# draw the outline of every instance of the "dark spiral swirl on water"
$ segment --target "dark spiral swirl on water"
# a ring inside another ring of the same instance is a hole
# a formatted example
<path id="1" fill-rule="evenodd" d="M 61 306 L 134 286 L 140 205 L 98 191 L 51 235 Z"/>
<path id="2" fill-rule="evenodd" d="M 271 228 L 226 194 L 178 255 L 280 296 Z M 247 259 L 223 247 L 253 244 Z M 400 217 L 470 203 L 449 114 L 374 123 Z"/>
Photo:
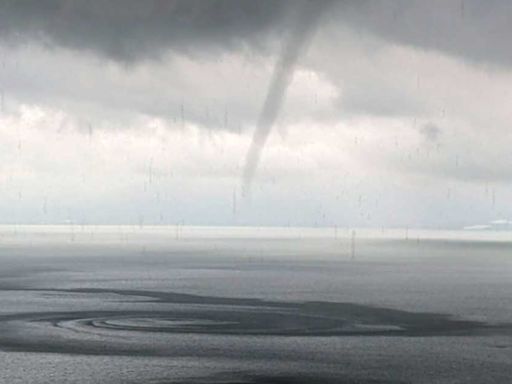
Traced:
<path id="1" fill-rule="evenodd" d="M 123 298 L 120 302 L 140 309 L 71 311 L 63 312 L 54 311 L 5 315 L 1 316 L 0 347 L 29 351 L 53 351 L 71 353 L 109 354 L 138 353 L 159 353 L 165 349 L 155 347 L 165 338 L 176 336 L 227 336 L 298 337 L 355 336 L 420 336 L 465 335 L 477 333 L 510 332 L 510 325 L 495 326 L 484 323 L 453 318 L 447 315 L 428 313 L 416 313 L 392 309 L 373 307 L 350 303 L 314 302 L 284 302 L 250 299 L 201 296 L 165 292 L 120 290 L 77 289 L 54 291 L 60 294 L 74 294 L 79 293 L 89 295 L 116 294 Z M 148 305 L 158 309 L 147 309 Z"/>

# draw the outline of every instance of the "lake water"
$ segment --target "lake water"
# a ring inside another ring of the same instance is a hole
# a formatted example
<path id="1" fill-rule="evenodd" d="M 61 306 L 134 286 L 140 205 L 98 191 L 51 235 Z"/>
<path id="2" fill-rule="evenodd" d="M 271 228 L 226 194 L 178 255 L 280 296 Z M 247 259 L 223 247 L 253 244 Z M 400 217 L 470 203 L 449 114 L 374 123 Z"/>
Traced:
<path id="1" fill-rule="evenodd" d="M 507 383 L 512 381 L 512 233 L 506 232 L 280 228 L 122 227 L 65 226 L 2 226 L 0 230 L 0 383 L 217 383 Z"/>

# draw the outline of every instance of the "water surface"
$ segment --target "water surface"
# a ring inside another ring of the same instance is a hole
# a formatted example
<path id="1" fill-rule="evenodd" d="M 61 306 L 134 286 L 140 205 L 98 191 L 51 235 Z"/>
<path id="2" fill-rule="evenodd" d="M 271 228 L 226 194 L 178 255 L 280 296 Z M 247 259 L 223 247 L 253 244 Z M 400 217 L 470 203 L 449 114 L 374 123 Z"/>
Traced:
<path id="1" fill-rule="evenodd" d="M 357 230 L 354 242 L 351 229 L 148 227 L 94 227 L 82 226 L 30 227 L 1 227 L 0 232 L 0 358 L 2 362 L 0 382 L 13 383 L 376 383 L 507 383 L 512 375 L 512 235 L 508 233 L 470 232 Z"/>

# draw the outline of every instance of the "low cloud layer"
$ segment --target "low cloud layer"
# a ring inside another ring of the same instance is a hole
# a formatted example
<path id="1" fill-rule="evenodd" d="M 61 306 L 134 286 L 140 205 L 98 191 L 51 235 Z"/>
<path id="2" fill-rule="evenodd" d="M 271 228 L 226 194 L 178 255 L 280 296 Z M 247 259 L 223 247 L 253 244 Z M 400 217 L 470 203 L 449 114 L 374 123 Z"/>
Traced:
<path id="1" fill-rule="evenodd" d="M 6 43 L 17 44 L 35 40 L 39 43 L 79 50 L 89 50 L 116 60 L 129 61 L 145 60 L 157 57 L 168 49 L 200 55 L 229 49 L 262 48 L 266 39 L 274 38 L 288 28 L 289 16 L 302 2 L 284 0 L 217 0 L 205 2 L 198 0 L 102 0 L 98 1 L 82 0 L 16 1 L 4 1 L 0 7 L 1 36 Z M 324 17 L 325 22 L 349 27 L 358 33 L 372 34 L 390 42 L 443 52 L 479 62 L 509 66 L 512 62 L 512 53 L 506 41 L 511 33 L 512 4 L 503 0 L 480 1 L 476 0 L 457 0 L 426 2 L 420 0 L 378 1 L 335 1 L 331 12 Z M 320 8 L 333 1 L 322 0 L 311 3 Z"/>
<path id="2" fill-rule="evenodd" d="M 157 58 L 168 50 L 197 55 L 208 54 L 218 54 L 227 49 L 240 49 L 244 47 L 262 44 L 269 34 L 282 30 L 286 16 L 293 5 L 290 1 L 267 0 L 259 1 L 216 0 L 212 1 L 189 0 L 175 1 L 147 0 L 143 1 L 131 0 L 102 0 L 98 1 L 80 0 L 75 1 L 61 0 L 40 1 L 34 0 L 4 1 L 0 7 L 0 21 L 3 41 L 13 44 L 22 44 L 33 41 L 50 46 L 56 46 L 76 50 L 86 50 L 111 59 L 126 62 L 143 61 Z"/>

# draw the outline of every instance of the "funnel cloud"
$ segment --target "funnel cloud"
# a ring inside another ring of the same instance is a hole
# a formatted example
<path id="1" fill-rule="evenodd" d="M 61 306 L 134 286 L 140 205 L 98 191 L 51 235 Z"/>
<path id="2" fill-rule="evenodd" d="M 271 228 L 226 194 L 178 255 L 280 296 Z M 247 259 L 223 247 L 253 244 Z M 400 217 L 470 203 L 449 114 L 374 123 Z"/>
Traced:
<path id="1" fill-rule="evenodd" d="M 242 191 L 244 195 L 248 194 L 260 160 L 262 151 L 280 112 L 287 88 L 292 79 L 295 67 L 301 54 L 307 46 L 311 39 L 318 25 L 320 19 L 320 15 L 326 6 L 326 2 L 321 2 L 315 3 L 310 1 L 306 1 L 301 3 L 289 35 L 288 39 L 283 45 L 282 51 L 275 66 L 273 75 L 257 123 L 249 150 L 247 154 L 243 172 Z"/>

